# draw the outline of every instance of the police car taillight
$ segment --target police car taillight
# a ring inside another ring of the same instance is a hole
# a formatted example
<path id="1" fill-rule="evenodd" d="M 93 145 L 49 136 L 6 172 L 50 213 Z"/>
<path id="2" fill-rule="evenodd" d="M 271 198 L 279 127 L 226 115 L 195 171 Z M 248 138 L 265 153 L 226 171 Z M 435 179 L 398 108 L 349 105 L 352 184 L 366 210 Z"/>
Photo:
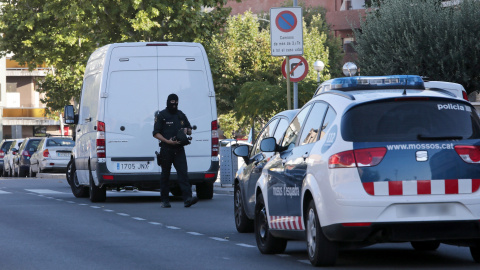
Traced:
<path id="1" fill-rule="evenodd" d="M 454 147 L 458 155 L 467 163 L 480 163 L 480 146 L 474 146 L 458 145 Z"/>
<path id="2" fill-rule="evenodd" d="M 106 156 L 105 136 L 105 123 L 100 121 L 97 121 L 96 150 L 97 154 L 97 158 L 105 158 Z"/>
<path id="3" fill-rule="evenodd" d="M 5 154 L 6 153 L 2 150 L 0 150 L 0 158 L 4 158 Z"/>
<path id="4" fill-rule="evenodd" d="M 49 150 L 47 149 L 46 148 L 43 152 L 43 157 L 49 157 Z"/>
<path id="5" fill-rule="evenodd" d="M 219 147 L 219 143 L 218 128 L 217 120 L 215 120 L 211 122 L 211 129 L 212 143 L 212 147 L 211 156 L 214 157 L 218 156 Z"/>
<path id="6" fill-rule="evenodd" d="M 25 157 L 30 157 L 30 155 L 29 151 L 25 150 L 22 152 L 22 155 Z"/>
<path id="7" fill-rule="evenodd" d="M 378 165 L 384 157 L 387 151 L 387 149 L 383 147 L 378 147 L 376 148 L 371 148 L 359 149 L 342 152 L 332 155 L 329 159 L 329 168 L 339 168 L 362 167 L 369 167 Z"/>
<path id="8" fill-rule="evenodd" d="M 462 95 L 464 100 L 469 101 L 466 91 L 462 91 Z"/>

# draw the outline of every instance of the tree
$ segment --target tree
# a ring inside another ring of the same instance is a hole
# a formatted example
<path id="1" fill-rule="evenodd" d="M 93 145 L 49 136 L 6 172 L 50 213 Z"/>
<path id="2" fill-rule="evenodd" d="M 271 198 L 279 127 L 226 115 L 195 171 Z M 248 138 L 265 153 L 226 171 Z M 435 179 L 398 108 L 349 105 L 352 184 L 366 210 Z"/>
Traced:
<path id="1" fill-rule="evenodd" d="M 357 44 L 355 48 L 358 53 L 358 63 L 363 75 L 408 74 L 415 74 L 429 77 L 432 80 L 450 81 L 462 84 L 469 93 L 480 89 L 480 44 L 477 39 L 480 34 L 480 2 L 472 0 L 460 1 L 457 6 L 445 7 L 437 0 L 426 0 L 422 1 L 410 0 L 379 0 L 380 5 L 374 4 L 374 8 L 367 12 L 365 20 L 361 24 L 361 30 L 356 30 L 355 35 Z"/>
<path id="2" fill-rule="evenodd" d="M 40 84 L 41 89 L 47 96 L 44 102 L 53 109 L 61 108 L 73 98 L 78 100 L 84 68 L 90 54 L 97 48 L 106 44 L 118 42 L 149 41 L 192 41 L 205 39 L 220 30 L 231 9 L 223 7 L 227 0 L 186 0 L 182 1 L 170 0 L 98 0 L 86 1 L 74 0 L 70 1 L 56 0 L 5 0 L 0 23 L 0 51 L 15 53 L 14 59 L 32 69 L 44 63 L 55 68 L 55 73 L 49 74 L 45 82 Z"/>
<path id="3" fill-rule="evenodd" d="M 242 15 L 229 18 L 223 32 L 212 37 L 207 44 L 217 97 L 217 104 L 219 115 L 220 126 L 225 127 L 246 133 L 253 126 L 257 132 L 274 114 L 287 109 L 286 94 L 286 82 L 281 73 L 281 64 L 284 58 L 271 56 L 270 47 L 270 31 L 261 27 L 262 20 L 258 20 L 252 13 L 247 12 Z M 330 79 L 329 48 L 327 42 L 328 37 L 324 19 L 319 13 L 311 16 L 308 27 L 304 22 L 304 56 L 311 65 L 317 60 L 321 60 L 326 64 L 326 68 L 322 73 L 321 80 Z M 317 86 L 317 73 L 310 67 L 309 75 L 299 84 L 299 105 L 301 106 L 311 98 Z M 236 123 L 231 122 L 234 114 Z M 226 132 L 227 137 L 232 132 Z M 230 121 L 227 125 L 224 121 Z"/>

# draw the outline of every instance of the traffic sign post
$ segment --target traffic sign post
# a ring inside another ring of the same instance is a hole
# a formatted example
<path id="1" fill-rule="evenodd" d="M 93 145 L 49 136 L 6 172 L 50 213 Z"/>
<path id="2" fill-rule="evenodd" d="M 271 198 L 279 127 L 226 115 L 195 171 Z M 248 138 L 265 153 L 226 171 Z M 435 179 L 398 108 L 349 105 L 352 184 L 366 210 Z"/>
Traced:
<path id="1" fill-rule="evenodd" d="M 271 24 L 270 22 L 271 46 L 271 52 L 272 56 L 280 56 L 303 55 L 303 34 L 302 11 L 302 7 L 290 7 L 288 8 L 271 8 L 270 11 Z"/>
<path id="2" fill-rule="evenodd" d="M 270 16 L 271 52 L 272 56 L 286 56 L 285 63 L 286 67 L 285 76 L 287 80 L 287 99 L 288 109 L 291 109 L 290 86 L 290 77 L 291 73 L 289 69 L 293 69 L 294 67 L 290 67 L 289 58 L 291 56 L 303 55 L 303 33 L 302 8 L 297 6 L 296 0 L 294 0 L 294 7 L 286 8 L 270 8 Z M 298 106 L 297 98 L 298 94 L 298 87 L 296 82 L 294 82 L 294 105 L 296 109 Z M 284 68 L 282 68 L 282 72 L 284 72 Z M 307 71 L 308 69 L 308 63 L 307 65 Z"/>

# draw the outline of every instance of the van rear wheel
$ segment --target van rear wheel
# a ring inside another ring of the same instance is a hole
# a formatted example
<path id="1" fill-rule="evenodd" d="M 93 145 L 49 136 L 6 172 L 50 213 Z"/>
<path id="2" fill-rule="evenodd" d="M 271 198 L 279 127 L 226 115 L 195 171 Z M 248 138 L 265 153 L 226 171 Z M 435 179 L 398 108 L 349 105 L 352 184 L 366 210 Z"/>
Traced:
<path id="1" fill-rule="evenodd" d="M 197 197 L 200 199 L 212 199 L 213 197 L 213 183 L 202 183 L 196 185 L 196 189 Z"/>
<path id="2" fill-rule="evenodd" d="M 75 166 L 72 166 L 72 174 L 71 172 L 72 177 L 72 181 L 71 188 L 73 195 L 77 198 L 84 198 L 89 197 L 89 188 L 79 184 L 78 178 L 76 174 Z"/>
<path id="3" fill-rule="evenodd" d="M 96 186 L 93 180 L 92 172 L 90 170 L 89 174 L 89 178 L 90 186 L 89 184 L 90 201 L 93 202 L 104 202 L 106 199 L 106 188 L 105 186 L 101 187 Z"/>

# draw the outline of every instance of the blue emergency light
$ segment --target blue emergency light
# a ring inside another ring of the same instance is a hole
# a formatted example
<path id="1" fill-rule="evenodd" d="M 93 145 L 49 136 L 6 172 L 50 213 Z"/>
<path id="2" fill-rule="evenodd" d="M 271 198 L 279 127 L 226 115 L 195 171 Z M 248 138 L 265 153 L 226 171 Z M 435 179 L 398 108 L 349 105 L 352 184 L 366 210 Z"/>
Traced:
<path id="1" fill-rule="evenodd" d="M 363 76 L 347 77 L 337 78 L 326 81 L 320 85 L 315 94 L 315 95 L 330 90 L 350 91 L 357 90 L 366 90 L 389 89 L 412 89 L 425 90 L 423 79 L 417 75 L 391 75 L 389 76 Z"/>

